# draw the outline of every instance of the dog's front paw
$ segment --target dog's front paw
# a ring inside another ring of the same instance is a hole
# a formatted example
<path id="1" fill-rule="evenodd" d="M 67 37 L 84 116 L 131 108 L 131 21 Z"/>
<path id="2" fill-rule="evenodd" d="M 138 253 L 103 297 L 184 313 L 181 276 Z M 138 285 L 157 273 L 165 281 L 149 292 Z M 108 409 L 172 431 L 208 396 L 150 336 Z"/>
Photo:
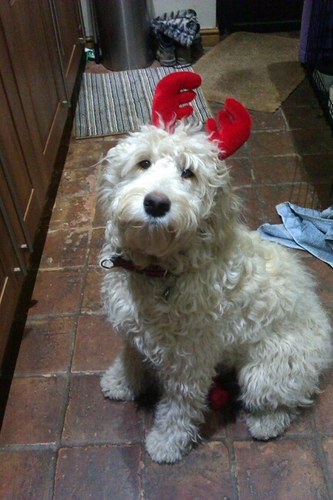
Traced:
<path id="1" fill-rule="evenodd" d="M 153 461 L 161 463 L 174 463 L 181 460 L 185 454 L 189 452 L 191 448 L 191 443 L 189 442 L 185 448 L 179 445 L 180 438 L 177 442 L 176 436 L 177 432 L 171 436 L 169 432 L 167 435 L 158 431 L 153 429 L 148 435 L 146 439 L 146 446 L 147 450 Z"/>
<path id="2" fill-rule="evenodd" d="M 105 397 L 109 397 L 111 399 L 126 401 L 134 400 L 136 395 L 133 389 L 130 388 L 126 379 L 124 376 L 123 371 L 119 369 L 118 363 L 117 362 L 109 368 L 102 377 L 100 382 L 102 391 Z"/>
<path id="3" fill-rule="evenodd" d="M 271 438 L 274 438 L 282 434 L 289 426 L 291 422 L 295 417 L 296 413 L 292 411 L 282 410 L 278 409 L 273 412 L 259 412 L 251 413 L 247 416 L 246 421 L 249 431 L 253 437 L 259 440 L 267 440 Z"/>

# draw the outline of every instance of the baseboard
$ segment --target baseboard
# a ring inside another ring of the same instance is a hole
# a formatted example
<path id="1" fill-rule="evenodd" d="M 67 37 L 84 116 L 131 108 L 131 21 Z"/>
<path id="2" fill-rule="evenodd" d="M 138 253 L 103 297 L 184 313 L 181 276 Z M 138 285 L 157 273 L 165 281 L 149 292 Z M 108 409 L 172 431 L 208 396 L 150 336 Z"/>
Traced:
<path id="1" fill-rule="evenodd" d="M 204 28 L 199 30 L 202 38 L 202 45 L 205 47 L 210 47 L 214 46 L 220 42 L 220 34 L 218 28 Z M 89 48 L 93 48 L 94 43 L 93 38 L 92 36 L 87 36 L 86 39 L 86 46 Z"/>
<path id="2" fill-rule="evenodd" d="M 210 47 L 214 46 L 220 42 L 220 34 L 218 28 L 204 28 L 200 30 L 200 32 L 202 39 L 202 45 L 205 47 Z"/>

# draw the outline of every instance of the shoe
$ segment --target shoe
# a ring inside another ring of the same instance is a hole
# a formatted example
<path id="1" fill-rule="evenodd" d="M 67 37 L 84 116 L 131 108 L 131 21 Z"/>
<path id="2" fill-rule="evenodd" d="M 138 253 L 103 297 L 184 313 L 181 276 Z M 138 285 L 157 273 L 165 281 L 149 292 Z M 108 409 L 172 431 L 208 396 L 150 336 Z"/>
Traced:
<path id="1" fill-rule="evenodd" d="M 172 39 L 161 33 L 157 34 L 158 45 L 156 53 L 156 58 L 162 66 L 175 66 L 177 63 L 175 55 L 175 45 Z"/>
<path id="2" fill-rule="evenodd" d="M 198 34 L 196 35 L 191 46 L 191 50 L 192 58 L 196 61 L 202 57 L 204 53 L 204 50 L 202 44 L 202 39 L 200 33 L 196 33 Z"/>
<path id="3" fill-rule="evenodd" d="M 184 67 L 189 66 L 192 64 L 192 60 L 191 47 L 186 47 L 182 45 L 178 44 L 176 44 L 175 49 L 176 58 L 177 62 L 177 66 L 181 66 Z"/>

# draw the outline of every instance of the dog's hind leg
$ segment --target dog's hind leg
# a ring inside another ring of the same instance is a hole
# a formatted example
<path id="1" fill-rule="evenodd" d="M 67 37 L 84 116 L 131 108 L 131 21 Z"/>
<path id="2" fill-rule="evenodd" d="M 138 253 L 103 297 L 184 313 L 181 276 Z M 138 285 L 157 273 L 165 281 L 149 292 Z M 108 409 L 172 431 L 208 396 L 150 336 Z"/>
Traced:
<path id="1" fill-rule="evenodd" d="M 313 396 L 318 390 L 319 376 L 327 362 L 324 350 L 325 345 L 318 337 L 316 345 L 312 346 L 308 343 L 301 343 L 300 337 L 296 339 L 296 334 L 286 335 L 283 340 L 278 334 L 272 335 L 249 348 L 245 362 L 238 371 L 238 379 L 241 391 L 241 398 L 245 407 L 249 412 L 247 419 L 247 425 L 253 437 L 264 440 L 278 436 L 287 429 L 297 414 L 297 408 L 311 405 Z"/>
<path id="2" fill-rule="evenodd" d="M 101 379 L 101 387 L 104 395 L 112 399 L 128 401 L 133 400 L 141 393 L 144 384 L 145 372 L 141 356 L 137 349 L 126 344 L 124 348 L 110 367 L 104 374 Z"/>
<path id="3" fill-rule="evenodd" d="M 278 408 L 274 411 L 260 411 L 251 413 L 247 415 L 246 422 L 251 435 L 255 438 L 261 440 L 267 440 L 279 436 L 289 427 L 291 422 L 297 417 L 297 409 Z"/>

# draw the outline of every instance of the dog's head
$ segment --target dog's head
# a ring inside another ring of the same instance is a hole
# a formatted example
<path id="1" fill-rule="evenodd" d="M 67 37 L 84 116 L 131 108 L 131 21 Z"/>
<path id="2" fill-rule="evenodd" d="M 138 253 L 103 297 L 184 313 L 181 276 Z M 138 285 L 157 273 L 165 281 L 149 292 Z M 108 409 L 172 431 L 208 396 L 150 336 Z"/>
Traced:
<path id="1" fill-rule="evenodd" d="M 112 226 L 113 236 L 117 241 L 116 246 L 121 249 L 129 250 L 161 258 L 180 251 L 185 254 L 198 245 L 198 240 L 207 240 L 215 236 L 217 225 L 222 232 L 236 209 L 235 199 L 232 194 L 228 172 L 224 161 L 220 160 L 218 147 L 208 139 L 207 134 L 200 131 L 201 125 L 195 124 L 189 125 L 179 122 L 173 134 L 154 126 L 143 126 L 140 132 L 134 133 L 119 142 L 117 146 L 110 150 L 106 158 L 107 164 L 102 176 L 100 199 L 104 212 Z"/>
<path id="2" fill-rule="evenodd" d="M 140 263 L 147 263 L 147 256 L 164 263 L 178 255 L 192 260 L 191 265 L 200 260 L 200 255 L 214 254 L 213 247 L 227 245 L 238 209 L 237 199 L 233 194 L 227 169 L 223 159 L 241 145 L 248 136 L 250 128 L 250 119 L 248 113 L 240 103 L 231 99 L 218 116 L 220 130 L 213 117 L 208 120 L 206 133 L 201 130 L 202 126 L 194 121 L 185 123 L 184 119 L 194 110 L 188 103 L 195 95 L 193 88 L 200 86 L 201 79 L 198 75 L 188 72 L 170 74 L 159 82 L 154 95 L 152 120 L 154 125 L 144 126 L 137 132 L 120 141 L 116 147 L 110 150 L 106 158 L 107 164 L 102 177 L 100 200 L 109 222 L 107 236 L 114 251 Z"/>

